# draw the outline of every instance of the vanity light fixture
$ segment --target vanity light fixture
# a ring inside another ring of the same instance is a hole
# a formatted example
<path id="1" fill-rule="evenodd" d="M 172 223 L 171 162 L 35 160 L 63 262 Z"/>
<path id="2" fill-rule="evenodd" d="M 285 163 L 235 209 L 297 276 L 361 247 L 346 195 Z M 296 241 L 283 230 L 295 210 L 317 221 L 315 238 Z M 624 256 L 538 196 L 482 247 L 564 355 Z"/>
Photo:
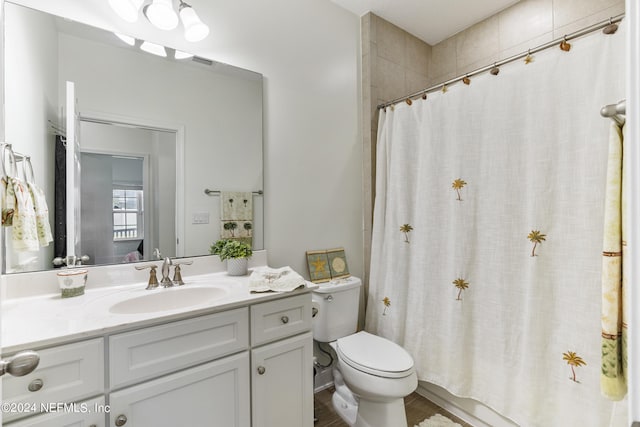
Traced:
<path id="1" fill-rule="evenodd" d="M 144 15 L 152 25 L 159 29 L 167 31 L 175 29 L 181 20 L 184 30 L 184 36 L 187 41 L 192 42 L 197 42 L 202 40 L 207 37 L 210 31 L 209 27 L 202 21 L 192 6 L 182 0 L 178 0 L 178 14 L 173 6 L 174 0 L 151 0 L 141 9 Z M 111 7 L 122 19 L 130 23 L 135 23 L 138 19 L 140 8 L 146 0 L 108 0 Z"/>
<path id="2" fill-rule="evenodd" d="M 179 11 L 180 18 L 184 27 L 184 31 L 185 39 L 190 42 L 196 42 L 204 39 L 209 33 L 209 27 L 203 23 L 195 11 L 192 6 L 180 0 Z"/>
<path id="3" fill-rule="evenodd" d="M 138 18 L 140 6 L 141 6 L 144 0 L 109 0 L 109 4 L 114 11 L 124 20 L 130 23 L 135 23 Z"/>
<path id="4" fill-rule="evenodd" d="M 145 41 L 140 45 L 140 49 L 146 52 L 159 56 L 163 57 L 167 57 L 167 55 L 166 51 L 164 47 L 157 44 L 146 41 Z"/>
<path id="5" fill-rule="evenodd" d="M 179 21 L 178 16 L 174 10 L 172 4 L 172 0 L 154 0 L 143 8 L 143 13 L 154 26 L 162 30 L 172 30 L 177 27 Z"/>

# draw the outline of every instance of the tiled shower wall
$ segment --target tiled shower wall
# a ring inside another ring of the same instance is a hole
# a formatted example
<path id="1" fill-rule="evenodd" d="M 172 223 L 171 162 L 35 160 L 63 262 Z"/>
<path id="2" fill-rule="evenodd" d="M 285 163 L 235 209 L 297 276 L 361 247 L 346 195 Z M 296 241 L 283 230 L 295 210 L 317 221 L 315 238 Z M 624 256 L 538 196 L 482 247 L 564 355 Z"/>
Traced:
<path id="1" fill-rule="evenodd" d="M 415 92 L 527 50 L 616 15 L 624 13 L 625 0 L 522 0 L 514 5 L 433 46 L 429 45 L 398 27 L 370 12 L 361 18 L 363 116 L 363 144 L 365 259 L 365 284 L 368 284 L 372 217 L 375 180 L 375 144 L 377 132 L 377 105 Z"/>

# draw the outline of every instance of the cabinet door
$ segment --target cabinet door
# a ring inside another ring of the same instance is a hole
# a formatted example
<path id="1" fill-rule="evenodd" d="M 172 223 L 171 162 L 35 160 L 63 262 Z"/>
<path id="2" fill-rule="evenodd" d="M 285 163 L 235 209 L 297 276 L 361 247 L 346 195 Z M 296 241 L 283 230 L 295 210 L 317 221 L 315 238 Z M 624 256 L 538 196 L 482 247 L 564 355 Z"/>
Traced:
<path id="1" fill-rule="evenodd" d="M 308 332 L 291 338 L 269 344 L 252 350 L 252 413 L 253 427 L 309 427 L 313 425 L 313 366 L 312 333 Z"/>
<path id="2" fill-rule="evenodd" d="M 109 426 L 115 426 L 118 417 L 123 427 L 134 426 L 245 427 L 250 427 L 250 408 L 249 355 L 246 351 L 241 353 L 124 389 L 110 394 L 110 403 Z"/>
<path id="3" fill-rule="evenodd" d="M 57 407 L 57 403 L 51 409 L 50 413 L 38 415 L 30 418 L 5 425 L 7 427 L 49 427 L 53 426 L 60 427 L 105 427 L 105 414 L 108 409 L 105 404 L 104 397 L 73 404 L 63 404 Z"/>

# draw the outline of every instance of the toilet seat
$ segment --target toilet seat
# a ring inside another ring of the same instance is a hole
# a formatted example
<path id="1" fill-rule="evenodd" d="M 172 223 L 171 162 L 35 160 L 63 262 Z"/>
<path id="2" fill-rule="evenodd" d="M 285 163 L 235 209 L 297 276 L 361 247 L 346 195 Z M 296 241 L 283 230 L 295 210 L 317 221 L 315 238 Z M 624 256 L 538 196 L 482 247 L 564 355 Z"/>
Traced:
<path id="1" fill-rule="evenodd" d="M 414 365 L 412 357 L 401 347 L 395 343 L 384 338 L 363 331 L 337 340 L 337 352 L 341 361 L 358 370 L 376 376 L 388 378 L 402 378 L 412 374 Z"/>

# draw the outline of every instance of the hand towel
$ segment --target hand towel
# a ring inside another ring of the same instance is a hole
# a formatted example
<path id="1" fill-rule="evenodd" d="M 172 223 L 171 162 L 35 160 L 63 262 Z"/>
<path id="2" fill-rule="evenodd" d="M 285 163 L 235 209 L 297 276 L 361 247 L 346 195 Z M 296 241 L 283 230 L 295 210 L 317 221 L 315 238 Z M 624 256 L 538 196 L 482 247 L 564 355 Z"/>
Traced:
<path id="1" fill-rule="evenodd" d="M 42 189 L 32 183 L 27 183 L 28 188 L 32 199 L 35 212 L 36 226 L 40 246 L 47 247 L 49 243 L 53 241 L 53 237 L 49 221 L 48 207 L 44 193 Z"/>
<path id="2" fill-rule="evenodd" d="M 16 204 L 14 191 L 13 186 L 9 183 L 10 177 L 3 177 L 0 182 L 1 186 L 0 193 L 1 191 L 2 218 L 1 216 L 2 225 L 8 227 L 13 224 L 13 218 L 15 211 L 15 204 Z"/>
<path id="3" fill-rule="evenodd" d="M 16 178 L 9 178 L 8 188 L 11 185 L 15 199 L 15 211 L 13 217 L 13 225 L 12 242 L 14 250 L 22 252 L 39 250 L 39 242 L 36 221 L 36 215 L 33 202 L 31 196 L 24 183 L 20 180 Z M 9 199 L 5 202 L 9 203 Z"/>
<path id="4" fill-rule="evenodd" d="M 233 239 L 242 241 L 251 245 L 252 241 L 253 217 L 253 192 L 230 192 L 222 191 L 220 195 L 221 199 L 221 226 L 220 237 L 223 239 Z"/>
<path id="5" fill-rule="evenodd" d="M 303 277 L 288 266 L 280 268 L 275 268 L 263 267 L 255 269 L 249 277 L 249 288 L 250 292 L 265 292 L 270 291 L 285 292 L 294 290 L 305 286 L 306 282 Z"/>

